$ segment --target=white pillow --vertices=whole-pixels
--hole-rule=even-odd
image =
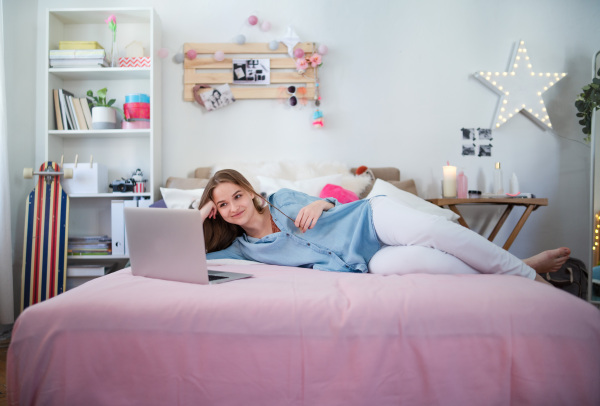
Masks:
[[[172,209],[189,209],[193,202],[198,201],[201,197],[204,191],[204,188],[187,190],[171,188],[162,188],[161,186],[160,190],[164,201],[167,208]]]
[[[380,195],[385,195],[389,197],[400,204],[416,209],[423,212],[444,217],[445,218],[452,221],[457,221],[460,216],[448,209],[444,209],[421,198],[411,193],[404,191],[381,179],[376,179],[372,189],[366,198],[369,198]]]
[[[340,185],[343,177],[343,174],[334,174],[315,178],[298,180],[291,180],[261,176],[257,176],[260,183],[260,193],[266,193],[267,196],[283,188],[287,188],[305,193],[309,195],[318,197],[326,184],[331,184]]]

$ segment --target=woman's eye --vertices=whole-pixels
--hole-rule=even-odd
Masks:
[[[242,195],[241,194],[237,194],[235,197],[236,199],[241,198]]]

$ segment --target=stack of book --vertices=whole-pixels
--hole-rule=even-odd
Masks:
[[[92,118],[91,109],[85,97],[80,98],[74,97],[74,94],[64,89],[53,89],[54,102],[56,122],[56,128],[59,130],[87,130],[92,129]]]
[[[106,57],[105,49],[60,49],[58,50],[50,50],[49,55],[49,66],[55,68],[75,68],[98,67],[105,67],[110,66]]]
[[[70,237],[68,240],[68,255],[79,256],[104,255],[111,255],[112,250],[111,247],[111,238],[105,235],[101,236]]]
[[[66,286],[67,290],[74,288],[83,284],[84,283],[101,276],[103,276],[107,273],[107,269],[105,266],[97,265],[81,265],[73,266],[69,265],[67,268],[67,275]]]

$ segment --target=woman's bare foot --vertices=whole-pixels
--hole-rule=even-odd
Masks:
[[[557,272],[565,262],[566,262],[570,255],[570,249],[565,247],[544,251],[538,254],[524,260],[525,263],[531,267],[538,273]]]

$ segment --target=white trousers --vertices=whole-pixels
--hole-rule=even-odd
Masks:
[[[475,274],[479,273],[519,275],[534,279],[536,272],[522,261],[507,251],[467,228],[438,216],[432,215],[401,205],[386,197],[381,196],[371,199],[374,226],[377,234],[384,247],[375,254],[368,264],[369,272],[377,274],[405,274],[418,273],[441,274]]]

